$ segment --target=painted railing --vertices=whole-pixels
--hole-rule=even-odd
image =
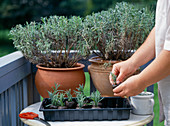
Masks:
[[[0,126],[25,126],[20,120],[18,114],[19,116],[20,111],[29,105],[34,103],[40,101],[40,96],[37,91],[34,82],[34,80],[36,69],[35,65],[30,64],[23,56],[21,52],[18,51],[3,57],[1,58],[0,59]],[[82,60],[81,63],[85,64],[84,72],[88,72],[87,67],[90,63],[86,60]],[[95,88],[91,79],[90,84],[90,89],[91,91],[95,90]],[[153,86],[152,86],[148,88],[148,90],[153,92]],[[146,126],[151,126],[154,124],[152,123],[151,123]]]
[[[25,59],[21,53],[21,52],[18,51],[3,57],[1,58],[0,59],[0,126],[22,126],[24,125],[20,120],[18,116],[21,110],[31,104],[40,101],[40,97],[36,90],[35,86],[33,83],[33,75],[31,69],[31,64]]]

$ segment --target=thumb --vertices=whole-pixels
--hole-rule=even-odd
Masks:
[[[123,91],[121,83],[120,85],[113,89],[113,92],[117,94],[121,92],[122,91]]]

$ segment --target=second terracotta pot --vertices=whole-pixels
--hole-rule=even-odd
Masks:
[[[112,85],[110,83],[109,79],[109,75],[112,70],[112,69],[113,64],[120,62],[118,61],[105,61],[98,57],[93,57],[90,59],[89,60],[92,64],[88,66],[88,70],[92,79],[93,83],[96,88],[101,94],[102,96],[107,97],[113,96]],[[109,66],[106,67],[104,64],[108,64]]]
[[[71,89],[74,98],[74,95],[75,97],[73,90],[77,90],[75,89],[79,87],[79,84],[85,84],[85,75],[83,69],[85,66],[82,64],[78,63],[74,68],[50,68],[42,67],[37,65],[38,70],[37,70],[35,78],[35,81],[36,87],[39,93],[42,97],[47,98],[48,96],[48,92],[46,91],[52,91],[52,87],[56,86],[55,85],[55,83],[60,84],[59,90],[66,90]]]

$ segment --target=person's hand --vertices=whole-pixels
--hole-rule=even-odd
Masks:
[[[137,69],[136,65],[131,62],[130,60],[125,60],[127,61],[123,61],[119,63],[114,64],[112,69],[112,73],[117,76],[116,82],[114,82],[114,79],[113,81],[112,77],[110,73],[109,77],[110,82],[112,85],[116,83],[117,84],[121,83],[122,82],[128,77],[134,73]]]
[[[147,87],[144,83],[145,82],[142,82],[139,76],[140,75],[136,75],[129,77],[129,78],[114,89],[113,88],[114,96],[126,97],[133,96],[134,96],[140,93]]]

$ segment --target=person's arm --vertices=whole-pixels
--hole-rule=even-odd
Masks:
[[[147,87],[153,84],[170,75],[170,51],[166,50],[162,50],[158,57],[146,68],[139,74],[131,77],[126,80],[126,81],[121,84],[116,88],[113,91],[115,96],[133,96],[138,94],[144,90]]]
[[[158,57],[145,69],[140,73],[142,74],[139,74],[139,78],[142,78],[143,84],[144,82],[146,86],[148,86],[155,83],[169,75],[170,75],[170,51],[166,50],[162,50]]]
[[[129,60],[134,63],[132,64],[135,65],[137,68],[145,64],[149,61],[155,57],[155,27],[154,27],[145,41],[142,45],[128,60]]]

